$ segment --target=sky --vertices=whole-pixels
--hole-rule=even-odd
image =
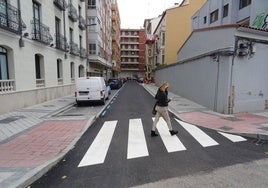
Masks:
[[[146,19],[154,18],[159,16],[160,15],[167,9],[171,7],[176,3],[180,4],[182,0],[117,0],[120,15],[121,23],[121,28],[126,29],[130,28],[131,29],[138,29],[142,27],[143,27],[144,21]]]

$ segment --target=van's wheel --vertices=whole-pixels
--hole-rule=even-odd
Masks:
[[[77,106],[81,106],[82,102],[81,104],[81,101],[76,101],[77,105]]]
[[[105,96],[101,101],[102,105],[105,105]]]

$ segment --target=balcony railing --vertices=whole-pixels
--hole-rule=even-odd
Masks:
[[[68,15],[70,19],[74,22],[76,22],[78,19],[77,9],[71,4],[69,4],[69,8]]]
[[[82,48],[80,48],[80,57],[82,58],[86,58],[87,56],[86,49]]]
[[[2,0],[0,0],[0,28],[10,31],[17,34],[20,34],[21,31],[26,28],[26,27],[25,23],[21,20],[20,15],[20,10],[13,6],[7,3]],[[21,26],[22,28],[20,30],[20,20],[21,22]]]
[[[61,50],[66,51],[66,43],[67,45],[66,41],[67,41],[65,37],[63,35],[59,34],[55,34],[56,38],[56,48]]]
[[[32,27],[32,39],[35,40],[36,40],[43,43],[48,45],[49,44],[53,41],[53,39],[49,32],[49,27],[41,23],[38,19],[35,19],[31,21]]]
[[[79,56],[80,54],[79,47],[78,49],[78,44],[74,43],[75,42],[70,42],[70,53],[74,55]]]
[[[81,30],[85,30],[86,26],[85,19],[81,16],[79,16],[79,25],[78,25]]]
[[[67,4],[65,0],[55,0],[53,1],[54,3],[60,10],[65,11],[67,7]]]
[[[44,87],[45,87],[45,79],[36,79],[36,86],[37,88]]]
[[[5,93],[15,91],[15,80],[0,80],[0,93]]]

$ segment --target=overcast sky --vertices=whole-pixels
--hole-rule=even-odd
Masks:
[[[167,9],[171,7],[176,3],[181,3],[182,0],[117,0],[118,5],[120,14],[121,22],[121,28],[125,29],[129,28],[134,29],[138,29],[143,26],[145,18],[146,19],[148,19],[156,17],[160,15]]]

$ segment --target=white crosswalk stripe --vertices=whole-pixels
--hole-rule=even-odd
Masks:
[[[218,145],[218,144],[215,140],[210,137],[200,129],[198,127],[188,123],[183,122],[177,119],[175,120],[185,129],[204,147],[213,146]]]
[[[166,148],[168,152],[173,152],[186,150],[186,149],[177,136],[171,136],[170,134],[167,126],[166,123],[163,118],[160,118],[158,123],[157,124],[157,129],[161,137]],[[154,118],[153,119],[154,121]]]
[[[246,139],[242,137],[237,135],[233,135],[228,133],[218,132],[219,133],[225,137],[233,142],[237,142],[246,141]]]
[[[83,158],[78,166],[79,167],[87,166],[89,165],[100,164],[104,162],[110,143],[117,123],[117,121],[107,121],[109,122],[105,122],[103,126],[99,132],[97,136]]]
[[[127,159],[135,158],[140,157],[148,156],[149,155],[146,142],[143,128],[141,119],[130,119],[129,122],[129,127],[128,144],[128,148]]]
[[[77,167],[81,167],[104,163],[115,129],[118,121],[106,121],[103,125],[98,134]],[[143,126],[141,119],[130,119],[129,122],[128,140],[127,155],[127,159],[131,159],[150,156],[149,154],[145,136]],[[163,118],[160,118],[157,126],[157,130],[166,148],[167,152],[175,152],[187,150],[179,138],[180,134],[172,136],[170,134],[166,123]],[[183,127],[188,133],[204,147],[219,145],[219,143],[217,142],[198,127],[189,123],[183,122],[177,119],[174,119],[179,123],[178,125]],[[239,142],[246,141],[246,139],[240,136],[234,135],[228,133],[218,132],[220,134],[233,142]]]

